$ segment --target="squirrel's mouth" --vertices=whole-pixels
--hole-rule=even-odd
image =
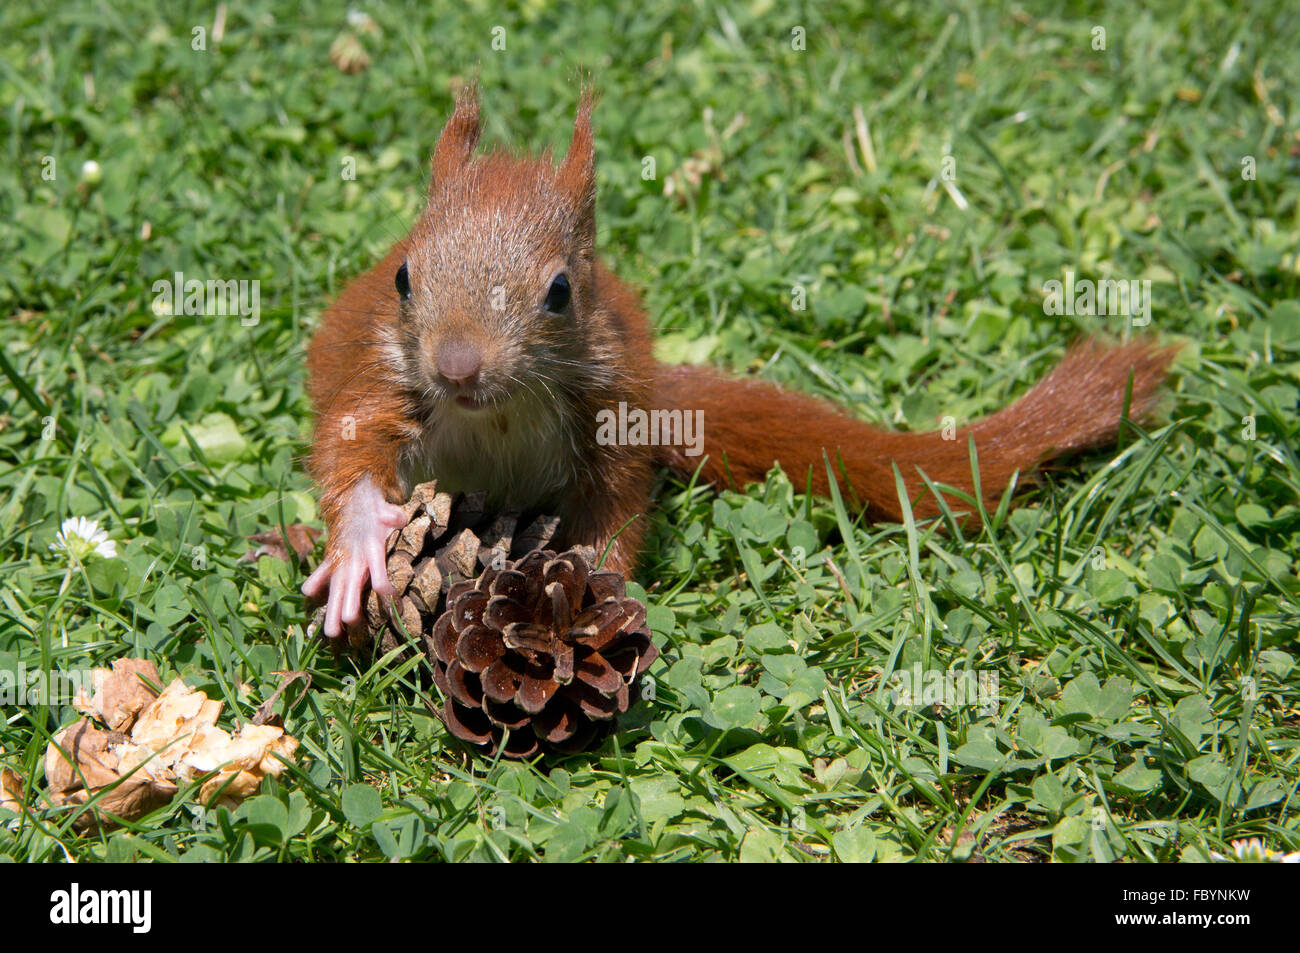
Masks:
[[[489,406],[488,402],[473,396],[463,394],[455,396],[454,400],[457,406],[465,410],[472,411],[476,411],[484,409]]]

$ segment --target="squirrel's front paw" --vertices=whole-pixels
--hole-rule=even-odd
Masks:
[[[379,489],[367,477],[351,491],[331,530],[325,560],[303,584],[302,592],[309,597],[319,598],[328,591],[324,628],[325,636],[332,638],[340,636],[344,625],[351,626],[360,620],[362,612],[362,596],[367,579],[378,596],[389,596],[392,591],[386,568],[386,542],[391,531],[405,526],[405,514],[401,508],[387,502]]]

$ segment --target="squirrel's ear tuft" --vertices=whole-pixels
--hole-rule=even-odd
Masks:
[[[594,219],[594,210],[596,189],[594,140],[591,125],[591,116],[597,96],[591,87],[586,87],[582,93],[575,121],[571,143],[558,171],[558,182],[563,191],[568,194],[583,213],[590,219]]]
[[[454,111],[444,127],[436,145],[432,161],[433,176],[430,189],[442,184],[458,170],[467,164],[480,136],[478,85],[469,83],[459,94]]]

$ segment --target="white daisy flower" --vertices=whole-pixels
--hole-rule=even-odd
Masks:
[[[1235,857],[1231,858],[1215,852],[1211,852],[1211,859],[1220,862],[1234,859],[1238,862],[1265,862],[1300,863],[1300,852],[1284,853],[1267,847],[1262,838],[1254,838],[1234,840],[1232,844]]]
[[[81,561],[93,554],[106,558],[117,558],[116,544],[100,526],[97,521],[81,517],[74,517],[64,521],[56,536],[56,541],[50,544],[51,551],[67,553],[74,560]]]
[[[366,33],[377,34],[380,32],[378,25],[370,15],[366,12],[353,8],[348,11],[346,15],[346,21],[350,27],[354,28]]]

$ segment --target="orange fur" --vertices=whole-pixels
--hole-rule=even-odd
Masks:
[[[1061,363],[1035,387],[1006,409],[956,431],[951,440],[940,432],[900,433],[871,427],[827,403],[759,381],[730,379],[703,368],[659,366],[657,398],[660,406],[703,409],[706,461],[701,472],[704,481],[717,485],[759,481],[777,461],[800,488],[810,467],[814,492],[825,496],[829,490],[823,451],[827,454],[841,484],[845,481],[874,518],[902,518],[892,465],[897,463],[917,517],[938,515],[938,501],[926,490],[920,476],[974,494],[968,437],[974,435],[985,504],[993,505],[1016,473],[1026,478],[1048,459],[1114,441],[1120,421],[1129,375],[1133,374],[1130,419],[1149,420],[1174,349],[1143,340],[1112,348],[1089,339],[1070,349]],[[691,472],[699,462],[683,455],[680,448],[668,448],[661,462],[681,472]]]

